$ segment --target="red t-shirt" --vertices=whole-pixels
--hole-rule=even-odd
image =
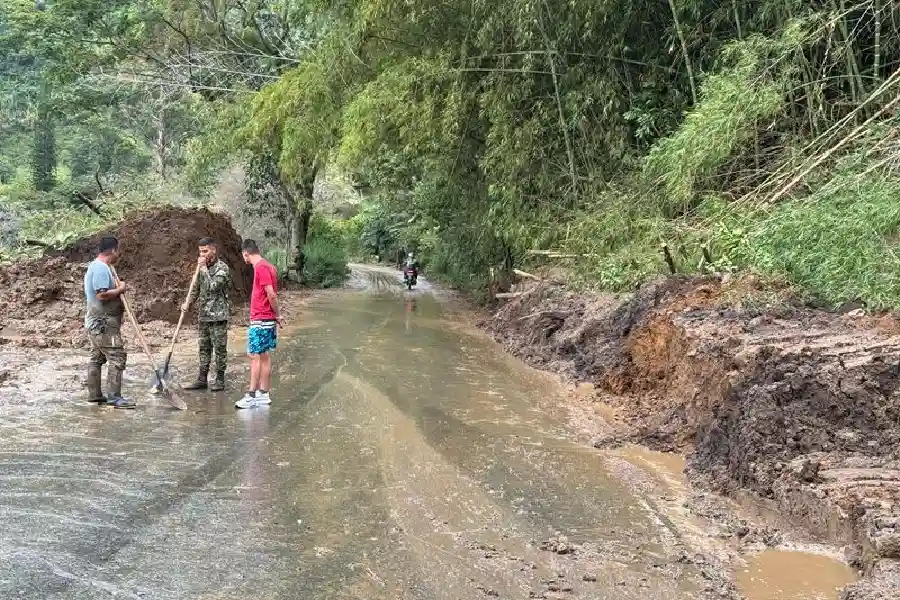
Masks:
[[[250,302],[250,320],[274,320],[276,315],[265,291],[265,286],[270,285],[277,291],[277,273],[275,267],[264,259],[260,259],[254,266],[254,276]]]

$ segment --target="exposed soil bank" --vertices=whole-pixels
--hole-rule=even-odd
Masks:
[[[892,320],[877,321],[800,308],[750,310],[726,299],[757,294],[753,283],[723,283],[717,278],[668,278],[651,283],[627,298],[586,298],[554,287],[527,294],[508,303],[483,325],[511,352],[538,367],[565,374],[576,381],[593,383],[603,393],[597,398],[614,406],[627,431],[598,440],[598,446],[633,440],[661,450],[680,450],[688,452],[688,474],[693,482],[735,496],[748,490],[821,540],[850,547],[853,560],[871,576],[843,591],[847,600],[900,598],[900,405],[900,337]]]
[[[82,328],[84,304],[83,279],[87,263],[95,257],[99,238],[104,235],[115,235],[120,242],[123,257],[117,267],[118,275],[132,287],[128,297],[140,323],[156,321],[171,323],[177,322],[190,279],[196,266],[197,242],[202,236],[217,240],[220,255],[232,270],[233,285],[231,295],[236,313],[247,303],[253,273],[244,263],[240,253],[240,240],[227,215],[203,209],[195,210],[167,207],[131,215],[114,228],[79,241],[64,251],[50,253],[42,258],[22,263],[0,270],[0,336],[8,340],[24,339],[39,346],[79,346],[84,339]]]

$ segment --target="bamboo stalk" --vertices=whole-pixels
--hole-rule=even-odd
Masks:
[[[564,139],[568,162],[569,174],[572,184],[572,191],[574,199],[577,205],[578,199],[578,179],[576,173],[574,151],[566,123],[565,114],[561,100],[560,90],[556,62],[556,56],[555,52],[551,52],[551,47],[550,39],[544,27],[540,26],[545,42],[545,49],[546,57],[549,63],[554,90],[554,94],[557,107],[559,123]],[[545,1],[544,6],[549,12],[549,7]]]
[[[852,39],[847,24],[847,13],[845,4],[845,0],[840,0],[840,9],[841,17],[839,22],[839,26],[845,43],[845,53],[848,69],[853,78],[850,79],[851,83],[852,93],[854,101],[859,101],[865,92],[865,85],[862,79],[861,72],[857,58],[852,46]],[[832,6],[837,8],[832,0]]]
[[[667,0],[672,14],[673,20],[677,35],[679,39],[688,75],[692,98],[692,102],[695,106],[698,102],[697,93],[693,69],[688,50],[687,44],[680,25],[674,0]]]
[[[880,76],[881,46],[881,30],[882,26],[881,19],[881,11],[880,0],[874,0],[874,17],[875,23],[874,42],[873,77],[876,81]]]
[[[899,95],[859,126],[841,140],[834,146],[824,153],[815,161],[791,180],[788,184],[784,186],[765,202],[770,204],[774,203],[789,191],[802,179],[831,156],[836,151],[860,135],[870,123],[900,103],[900,95]]]
[[[542,279],[535,275],[522,271],[518,269],[513,269],[513,273],[520,277],[539,281]]]

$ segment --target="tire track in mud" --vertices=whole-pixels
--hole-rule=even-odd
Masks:
[[[402,526],[402,536],[413,549],[421,570],[433,578],[439,574],[439,590],[449,590],[439,598],[473,597],[477,592],[498,594],[502,597],[537,597],[556,588],[567,588],[569,598],[695,598],[696,589],[688,591],[670,580],[639,573],[624,555],[605,551],[568,556],[542,550],[531,541],[541,538],[543,528],[522,515],[503,497],[484,487],[482,482],[469,477],[425,440],[418,423],[395,407],[389,398],[365,381],[349,375],[340,378],[357,390],[359,421],[380,434],[378,465],[385,483],[384,488],[393,518]],[[585,582],[590,573],[599,574],[599,581]]]

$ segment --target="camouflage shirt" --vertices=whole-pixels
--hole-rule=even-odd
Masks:
[[[229,320],[231,308],[229,296],[229,292],[231,285],[231,280],[229,268],[223,261],[217,259],[215,263],[206,270],[200,272],[195,290],[191,300],[197,299],[198,304],[199,321],[204,322],[216,322]]]

